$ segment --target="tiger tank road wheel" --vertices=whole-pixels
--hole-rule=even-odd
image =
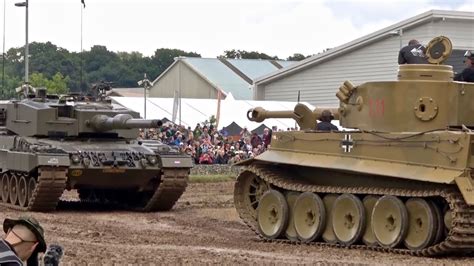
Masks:
[[[37,185],[37,183],[34,177],[30,177],[28,181],[28,188],[27,195],[28,201],[31,201],[32,197],[33,199],[33,194]]]
[[[365,210],[366,220],[366,224],[365,231],[362,237],[362,241],[368,246],[373,246],[377,245],[377,241],[374,234],[372,227],[372,215],[373,209],[377,201],[380,197],[372,195],[368,195],[363,198],[363,203]]]
[[[249,172],[243,172],[237,177],[237,181],[235,185],[234,196],[234,201],[237,203],[243,202],[244,207],[254,220],[258,219],[257,218],[257,208],[260,200],[264,193],[270,189],[270,186],[262,179],[253,173]]]
[[[332,224],[334,233],[339,243],[345,246],[349,246],[360,240],[364,232],[366,224],[365,208],[361,200],[353,194],[343,194],[338,197],[334,203],[332,213]]]
[[[323,201],[325,206],[326,213],[326,217],[327,217],[325,229],[322,235],[323,240],[328,243],[334,244],[337,243],[337,239],[334,233],[333,227],[332,222],[333,224],[333,219],[332,214],[334,203],[338,197],[338,195],[336,194],[329,194],[323,197]]]
[[[10,176],[9,183],[9,199],[11,204],[15,205],[17,204],[18,196],[18,176],[14,174]]]
[[[9,199],[9,189],[10,189],[9,185],[9,181],[10,177],[9,177],[8,173],[4,173],[2,176],[1,183],[1,189],[2,195],[1,193],[2,198],[2,202],[4,203],[8,203]]]
[[[297,198],[295,203],[294,210],[294,222],[296,231],[299,239],[303,242],[310,242],[315,240],[321,236],[323,232],[325,227],[326,217],[326,213],[324,203],[320,197],[316,194],[311,192],[304,192]]]
[[[442,213],[440,208],[436,203],[436,202],[430,200],[429,202],[434,212],[435,216],[435,223],[437,226],[437,228],[435,238],[433,244],[436,244],[440,242],[444,236],[445,230],[445,228]]]
[[[17,176],[19,177],[18,182],[18,200],[19,206],[24,207],[26,207],[28,204],[28,199],[29,201],[28,194],[28,189],[27,176],[26,178],[23,174],[22,176]]]
[[[408,212],[408,229],[407,234],[404,240],[404,243],[407,248],[414,250],[419,250],[425,248],[429,246],[434,242],[436,235],[437,230],[435,216],[436,214],[429,203],[425,200],[420,198],[411,198],[406,201],[405,205]]]
[[[302,193],[296,192],[291,191],[286,193],[285,197],[288,205],[289,212],[288,217],[289,217],[288,221],[288,225],[286,230],[285,233],[286,238],[292,241],[296,241],[298,240],[298,236],[294,225],[294,215],[293,217],[294,209],[294,202],[295,204],[297,197]]]
[[[257,216],[258,230],[265,238],[270,239],[276,239],[280,237],[284,232],[287,227],[288,223],[288,205],[285,198],[282,193],[275,190],[269,190],[261,197],[257,211]]]
[[[372,227],[378,244],[383,247],[388,248],[393,248],[399,245],[405,238],[408,228],[408,213],[404,204],[399,198],[389,195],[385,195],[378,200],[375,205],[372,214]]]
[[[448,231],[452,229],[452,212],[451,210],[447,210],[444,212],[443,221],[445,226],[447,230]]]

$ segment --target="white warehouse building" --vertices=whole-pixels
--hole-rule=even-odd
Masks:
[[[453,52],[451,56],[445,63],[453,66],[455,72],[463,69],[463,55],[466,50],[474,50],[474,12],[431,10],[340,46],[336,47],[325,52],[308,58],[298,63],[281,69],[254,80],[253,100],[294,101],[300,91],[301,100],[317,106],[338,106],[339,102],[335,95],[339,87],[345,80],[349,80],[356,84],[360,84],[369,81],[387,81],[396,80],[398,67],[398,53],[401,47],[407,45],[409,40],[416,39],[425,44],[435,37],[441,35],[449,37],[453,45]]]

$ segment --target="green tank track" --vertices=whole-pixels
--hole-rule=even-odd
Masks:
[[[162,211],[166,211],[171,210],[174,205],[184,192],[188,183],[188,179],[189,169],[163,169],[163,174],[158,187],[154,193],[145,206],[138,209],[143,212]]]
[[[365,187],[348,187],[320,186],[302,182],[291,178],[280,171],[273,170],[268,167],[258,166],[249,166],[242,171],[237,178],[234,191],[234,200],[235,206],[240,217],[248,227],[256,233],[262,240],[270,242],[298,244],[304,244],[301,242],[282,239],[271,240],[263,237],[257,230],[257,222],[245,205],[244,197],[245,193],[242,190],[242,173],[248,171],[258,176],[268,183],[277,188],[293,191],[303,192],[332,193],[340,194],[345,193],[357,194],[390,195],[408,197],[426,197],[439,196],[444,198],[448,202],[452,215],[452,226],[445,239],[437,244],[421,250],[414,250],[361,245],[351,245],[349,248],[369,250],[419,256],[430,256],[443,255],[457,253],[469,253],[474,251],[474,206],[468,206],[459,191],[453,185],[438,189],[418,190],[397,189]],[[343,248],[343,245],[320,242],[311,242],[307,245],[327,246]]]
[[[18,205],[14,205],[10,203],[1,202],[0,205],[13,209],[23,211],[28,211],[47,212],[55,210],[66,186],[67,176],[67,168],[61,167],[47,167],[43,166],[38,168],[38,177],[36,185],[31,197],[26,208]],[[35,177],[29,176],[28,180]]]

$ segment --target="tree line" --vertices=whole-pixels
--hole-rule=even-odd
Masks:
[[[142,79],[145,72],[151,80],[156,78],[174,62],[174,58],[179,56],[192,57],[202,57],[199,53],[175,49],[161,48],[156,50],[152,56],[145,56],[138,52],[117,52],[109,51],[106,46],[96,45],[89,50],[81,53],[68,51],[51,43],[31,42],[29,46],[29,82],[34,87],[46,87],[49,93],[56,93],[79,92],[87,90],[94,83],[101,81],[113,82],[113,87],[137,87],[137,81]],[[15,97],[15,88],[20,86],[24,80],[24,47],[10,48],[2,58],[1,84],[1,95],[3,99]],[[271,56],[260,52],[237,50],[225,50],[219,57],[246,59],[280,59],[276,56]],[[294,61],[306,58],[303,54],[295,54],[285,59]]]

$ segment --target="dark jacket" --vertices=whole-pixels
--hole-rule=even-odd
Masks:
[[[1,241],[0,239],[0,265],[4,266],[22,266],[23,264],[22,262],[13,250],[13,249],[7,242],[2,239]]]
[[[423,45],[419,44],[415,44],[417,45],[409,45],[402,48],[399,52],[398,60],[398,64],[427,64],[428,62],[425,53],[426,49]]]
[[[323,121],[321,122],[319,122],[316,127],[316,130],[325,131],[329,131],[334,130],[332,131],[336,131],[339,129],[336,126],[329,122]]]
[[[456,81],[473,82],[474,82],[474,66],[470,66],[472,67],[465,68],[461,73],[455,75],[454,80]]]

